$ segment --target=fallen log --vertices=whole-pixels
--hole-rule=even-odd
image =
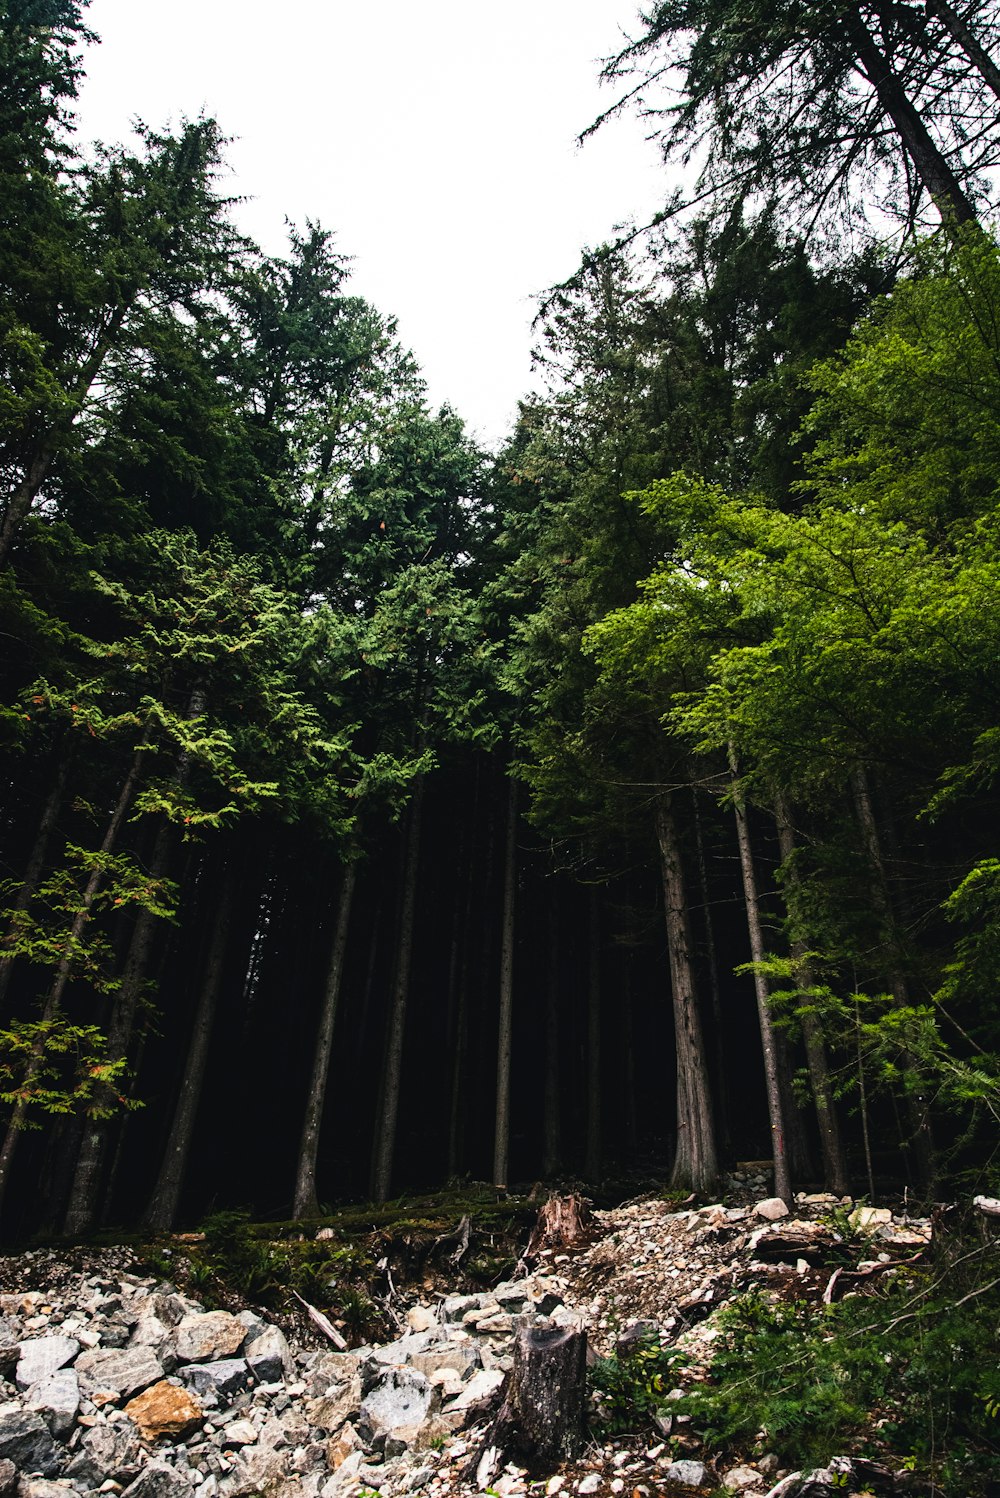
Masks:
[[[551,1471],[562,1462],[576,1456],[582,1447],[585,1429],[587,1337],[583,1327],[570,1327],[547,1329],[522,1328],[515,1341],[512,1367],[502,1388],[503,1402],[467,1468],[467,1477],[475,1478],[481,1487],[488,1485],[493,1475],[512,1459],[532,1471]]]

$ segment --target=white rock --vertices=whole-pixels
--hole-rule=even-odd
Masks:
[[[582,1495],[593,1494],[598,1493],[602,1485],[602,1476],[598,1473],[591,1473],[586,1476],[577,1484],[576,1491]]]
[[[683,1486],[699,1487],[706,1482],[707,1470],[703,1462],[684,1459],[671,1462],[664,1474],[667,1481]]]
[[[725,1488],[731,1491],[741,1491],[763,1484],[764,1480],[763,1474],[757,1470],[741,1464],[724,1474],[722,1481]]]
[[[20,1343],[20,1354],[15,1377],[18,1388],[23,1390],[53,1374],[72,1360],[80,1350],[80,1344],[75,1338],[53,1335],[28,1340]]]
[[[789,1215],[789,1209],[781,1198],[773,1197],[756,1202],[754,1209],[754,1214],[768,1221],[776,1221]]]

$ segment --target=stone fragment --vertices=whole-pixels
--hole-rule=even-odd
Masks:
[[[80,1343],[74,1338],[58,1335],[51,1335],[23,1341],[20,1345],[20,1354],[16,1371],[16,1386],[23,1391],[59,1370],[72,1360],[80,1350]]]
[[[191,1434],[203,1421],[204,1413],[200,1404],[190,1392],[162,1379],[125,1405],[125,1412],[134,1423],[142,1439],[150,1443],[162,1438],[177,1439]]]
[[[77,1490],[69,1480],[51,1479],[35,1477],[22,1477],[15,1488],[17,1498],[77,1498]]]
[[[147,1347],[100,1348],[81,1353],[76,1361],[75,1370],[79,1379],[81,1394],[99,1405],[131,1397],[163,1377],[163,1366],[153,1352]]]
[[[230,1358],[238,1352],[246,1335],[246,1330],[236,1317],[223,1310],[185,1315],[177,1326],[175,1336],[176,1351],[180,1362],[191,1363]]]
[[[360,1410],[360,1427],[368,1429],[375,1437],[389,1433],[399,1428],[419,1425],[435,1410],[439,1395],[424,1375],[408,1367],[386,1368],[378,1380],[362,1399]]]
[[[410,1308],[406,1316],[406,1321],[410,1330],[417,1333],[427,1331],[436,1327],[438,1323],[435,1315],[427,1306],[417,1305]]]
[[[263,1383],[290,1381],[294,1376],[294,1364],[287,1340],[279,1328],[261,1321],[257,1326],[249,1328],[239,1350],[248,1362],[256,1378]]]
[[[181,1366],[177,1372],[187,1386],[202,1396],[214,1394],[225,1401],[253,1383],[253,1374],[244,1358],[229,1358],[206,1363],[197,1363]]]
[[[25,1399],[26,1407],[37,1411],[46,1422],[53,1436],[64,1440],[70,1433],[75,1423],[80,1404],[80,1392],[77,1374],[73,1369],[63,1368],[31,1386]]]
[[[855,1208],[850,1215],[849,1221],[854,1229],[858,1231],[865,1231],[892,1222],[892,1212],[888,1209],[881,1209],[866,1205],[862,1205]]]
[[[9,1406],[0,1415],[0,1458],[9,1460],[23,1473],[39,1473],[45,1477],[55,1476],[59,1469],[59,1453],[47,1425],[39,1414],[32,1411],[16,1410]]]
[[[352,1454],[360,1449],[360,1440],[354,1426],[349,1422],[345,1422],[338,1435],[327,1443],[326,1452],[326,1459],[331,1470],[336,1471]]]
[[[345,1383],[336,1387],[324,1396],[306,1402],[305,1414],[310,1424],[333,1435],[337,1432],[344,1423],[358,1412],[362,1396],[361,1378],[356,1374]]]
[[[707,1469],[703,1462],[687,1459],[671,1461],[666,1470],[664,1476],[667,1481],[683,1486],[698,1487],[704,1484],[707,1478]]]
[[[465,1410],[482,1400],[486,1400],[499,1389],[504,1380],[505,1374],[499,1369],[487,1370],[483,1369],[473,1375],[463,1386],[462,1392],[456,1400],[449,1405],[449,1411]]]
[[[11,1494],[15,1493],[18,1485],[18,1474],[14,1463],[6,1458],[2,1458],[0,1462],[0,1498],[10,1498]]]
[[[186,1478],[173,1468],[164,1463],[150,1462],[124,1490],[121,1498],[189,1498],[191,1488]]]
[[[757,1469],[745,1465],[741,1465],[731,1469],[723,1475],[722,1484],[726,1489],[736,1492],[743,1491],[756,1486],[763,1486],[764,1480],[763,1474]]]
[[[225,1427],[222,1433],[223,1446],[242,1447],[256,1443],[258,1438],[258,1432],[250,1420],[235,1420]]]
[[[754,1214],[768,1221],[776,1221],[789,1215],[789,1210],[783,1199],[776,1197],[772,1197],[757,1202],[753,1208]]]
[[[602,1484],[602,1476],[596,1472],[585,1475],[576,1486],[576,1492],[582,1495],[596,1494],[600,1491]]]

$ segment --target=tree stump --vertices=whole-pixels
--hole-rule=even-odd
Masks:
[[[568,1195],[551,1195],[541,1208],[521,1262],[526,1265],[535,1262],[545,1253],[552,1253],[580,1247],[592,1237],[592,1219],[587,1200],[575,1193]]]
[[[579,1454],[585,1435],[587,1336],[582,1326],[539,1329],[523,1327],[516,1338],[512,1366],[504,1386],[504,1400],[469,1468],[469,1476],[481,1472],[486,1482],[507,1461],[514,1460],[531,1470],[551,1470],[560,1463]]]

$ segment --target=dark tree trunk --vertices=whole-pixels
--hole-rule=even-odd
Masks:
[[[561,1163],[559,1011],[560,977],[559,916],[558,888],[553,882],[549,912],[548,967],[545,993],[545,1063],[543,1105],[543,1175],[550,1180],[558,1173]]]
[[[51,988],[44,1003],[41,1016],[43,1020],[51,1020],[58,1013],[71,972],[73,951],[86,929],[94,902],[103,882],[103,866],[99,863],[92,870],[84,890],[79,910],[75,914]],[[128,774],[120,790],[117,802],[107,825],[99,852],[104,855],[112,853],[135,795],[145,763],[144,747],[149,733],[143,733],[142,746],[136,751]],[[2,1206],[19,1137],[24,1128],[28,1107],[28,1099],[22,1098],[15,1104],[0,1151],[0,1211]],[[35,1041],[29,1054],[22,1086],[28,1091],[37,1079],[45,1048],[40,1041]]]
[[[977,223],[976,213],[951,167],[938,148],[892,67],[858,12],[844,11],[844,22],[858,61],[859,69],[873,87],[882,110],[892,123],[917,174],[929,193],[944,221],[954,224]]]
[[[32,849],[13,907],[14,912],[23,912],[27,910],[39,882],[50,840],[63,803],[71,760],[71,753],[63,746],[57,760],[56,776],[45,803]],[[0,957],[0,1006],[5,999],[14,963],[12,957]],[[16,922],[12,921],[9,931],[13,934]]]
[[[319,1215],[316,1180],[319,1143],[338,1004],[342,981],[350,917],[357,877],[357,861],[352,859],[344,869],[335,929],[323,995],[312,1070],[307,1096],[306,1109],[299,1151],[293,1209],[293,1216]]]
[[[656,819],[662,874],[673,1005],[677,1083],[676,1109],[678,1138],[670,1184],[700,1191],[711,1191],[718,1178],[718,1166],[707,1065],[695,981],[691,936],[681,853],[670,793],[662,793],[657,800]]]
[[[854,797],[865,848],[872,875],[872,897],[882,922],[890,958],[888,978],[893,999],[898,1008],[907,1008],[910,1004],[909,989],[903,966],[900,938],[882,854],[881,841],[867,776],[862,767],[853,776]],[[909,1125],[909,1138],[900,1142],[905,1158],[911,1161],[914,1178],[921,1191],[930,1192],[935,1176],[933,1141],[927,1100],[919,1081],[919,1070],[914,1056],[904,1053],[903,1070],[907,1080],[906,1101]]]
[[[601,1095],[601,964],[600,905],[596,888],[592,888],[589,898],[587,1065],[587,1127],[585,1153],[585,1177],[589,1183],[599,1183],[602,1166]]]
[[[715,1063],[715,1113],[717,1133],[724,1152],[728,1152],[730,1141],[727,1099],[728,1092],[726,1067],[725,1028],[723,1020],[718,960],[704,843],[702,819],[697,790],[693,795],[697,860],[706,944],[706,960],[712,1016],[712,1052]]]
[[[927,11],[941,21],[950,34],[977,69],[993,93],[1000,99],[1000,69],[980,43],[968,25],[946,0],[925,0]]]
[[[407,832],[397,962],[390,1010],[383,1076],[381,1116],[378,1121],[373,1162],[371,1192],[373,1199],[380,1203],[388,1199],[391,1186],[400,1090],[402,1078],[406,1012],[412,959],[424,782],[421,774],[417,778],[410,807]]]
[[[494,1142],[493,1184],[506,1189],[509,1163],[510,1087],[513,1011],[513,983],[516,871],[517,784],[512,776],[509,781],[504,870],[504,896],[501,950]]]
[[[765,960],[765,954],[746,805],[738,778],[739,772],[734,749],[730,746],[729,756],[733,802],[735,814],[752,961],[755,965],[754,980],[764,1064],[773,1158],[775,1195],[790,1205],[793,1199],[787,1152],[778,1049],[771,1013],[767,981],[759,966]]]
[[[819,1132],[826,1188],[840,1196],[850,1192],[850,1182],[843,1148],[822,1027],[818,1017],[807,1007],[800,1020]],[[784,877],[794,885],[798,883],[795,861],[795,837],[790,810],[783,796],[778,795],[775,804],[775,815]],[[807,959],[805,942],[794,938],[790,944],[798,988],[806,992],[814,986],[814,977]]]
[[[211,940],[197,1002],[192,1032],[170,1133],[157,1180],[144,1217],[144,1226],[155,1233],[169,1231],[174,1224],[183,1186],[187,1160],[193,1138],[223,975],[236,892],[236,873],[230,869],[223,873],[222,890],[215,913]]]

